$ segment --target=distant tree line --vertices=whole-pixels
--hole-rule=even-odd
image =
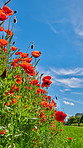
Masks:
[[[74,114],[76,115],[74,116],[69,117],[67,122],[66,123],[67,125],[71,125],[73,123],[78,123],[78,126],[80,126],[80,123],[83,123],[83,113],[76,113],[78,114]]]

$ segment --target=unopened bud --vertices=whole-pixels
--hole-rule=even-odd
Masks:
[[[17,23],[17,20],[15,16],[14,17],[14,23]]]
[[[14,46],[15,42],[15,40],[13,43]]]
[[[33,43],[31,46],[31,49],[35,48],[34,47]]]
[[[16,11],[15,9],[14,14],[18,12]]]

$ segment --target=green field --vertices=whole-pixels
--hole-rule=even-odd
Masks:
[[[72,137],[72,141],[71,139],[70,143],[68,147],[68,142],[69,142],[67,139],[66,144],[64,142],[65,146],[64,145],[63,148],[83,148],[83,127],[79,127],[69,126],[64,126],[63,129],[63,133],[65,136],[65,138],[70,137]],[[62,147],[61,145],[61,148],[62,148]],[[59,147],[58,146],[58,148],[59,148]]]

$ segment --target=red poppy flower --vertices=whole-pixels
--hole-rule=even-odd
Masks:
[[[41,87],[49,87],[52,82],[48,79],[45,79],[42,84]]]
[[[38,58],[41,54],[41,52],[37,51],[32,51],[31,54],[34,58]]]
[[[11,31],[11,30],[6,29],[5,32],[8,33],[9,36],[12,36],[13,34]]]
[[[51,96],[47,96],[47,100],[51,100]]]
[[[29,90],[33,89],[32,88],[31,85],[28,89]]]
[[[28,58],[25,58],[22,60],[30,63],[32,60],[32,58],[26,57]]]
[[[18,64],[25,70],[27,70],[29,66],[30,68],[31,64],[27,62],[21,61],[23,62]]]
[[[0,31],[4,31],[4,29],[1,25],[0,30]]]
[[[7,51],[6,47],[5,49],[4,47],[4,53],[8,52]]]
[[[18,75],[14,76],[17,78],[16,82],[17,84],[21,84],[22,82],[22,78]]]
[[[7,15],[2,11],[4,10],[0,10],[0,21],[3,21],[7,19],[8,18]]]
[[[15,58],[14,61],[16,63],[20,62],[19,61],[19,59]]]
[[[11,51],[14,51],[18,48],[16,47],[12,46],[11,49]]]
[[[37,94],[43,94],[48,92],[40,88],[37,88],[36,93]]]
[[[10,106],[10,102],[8,102],[7,101],[6,106]]]
[[[55,108],[57,106],[54,100],[53,99],[51,103]]]
[[[52,109],[52,105],[50,104],[46,101],[42,101],[41,104],[44,108],[45,106],[45,109]]]
[[[40,87],[40,84],[37,84],[38,87]]]
[[[0,46],[1,46],[5,47],[8,43],[8,41],[4,39],[0,39]]]
[[[19,52],[15,53],[15,55],[19,55],[23,53],[22,52]]]
[[[35,76],[36,74],[34,68],[35,67],[32,67],[30,63],[26,62],[21,61],[23,62],[18,64],[24,69],[26,73],[32,76]]]
[[[70,137],[67,138],[70,140],[72,140],[72,138]]]
[[[20,58],[24,57],[23,58],[29,57],[28,56],[28,54],[26,53],[20,53]]]
[[[0,130],[0,134],[4,135],[5,134],[6,134],[5,130],[1,131]]]
[[[19,92],[19,87],[16,87],[16,91]]]
[[[12,65],[14,68],[18,66],[16,63],[17,62],[12,62]]]
[[[63,122],[67,115],[61,111],[57,111],[55,114],[55,118],[58,122],[59,121]]]
[[[25,105],[25,108],[27,108],[27,105]]]
[[[48,79],[49,81],[51,78],[51,76],[47,76],[43,77],[42,81],[44,81]]]
[[[13,12],[8,6],[4,5],[2,10],[3,10],[5,14],[10,16],[14,13]]]
[[[12,98],[12,102],[11,105],[17,103],[17,99],[16,98]]]
[[[37,85],[39,81],[35,79],[33,79],[33,81],[32,79],[30,83],[29,81],[29,84],[36,85]]]

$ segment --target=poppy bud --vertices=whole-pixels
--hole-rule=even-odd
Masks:
[[[14,17],[14,23],[17,23],[17,20],[15,16]]]
[[[31,49],[35,48],[34,47],[33,43],[31,46]]]
[[[15,42],[15,40],[13,43],[14,46]]]
[[[16,11],[15,9],[14,14],[18,12]]]

